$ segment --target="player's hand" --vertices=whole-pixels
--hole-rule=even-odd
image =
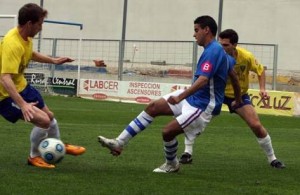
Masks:
[[[60,58],[56,58],[52,61],[54,61],[54,64],[62,64],[68,62],[73,62],[74,60],[70,58],[66,57],[58,57]]]
[[[263,90],[260,90],[259,95],[260,95],[262,99],[266,100],[270,98],[270,96],[269,96],[267,91]]]
[[[236,110],[236,109],[241,107],[242,103],[243,103],[242,100],[238,101],[234,100],[231,104],[231,108],[234,110]]]
[[[167,101],[169,101],[167,102],[173,105],[177,104],[182,100],[177,96],[170,96]]]
[[[24,104],[21,108],[23,115],[23,117],[26,122],[30,122],[33,118],[33,116],[35,112],[34,106],[35,106],[39,103],[37,102],[31,102],[33,103],[28,103]]]

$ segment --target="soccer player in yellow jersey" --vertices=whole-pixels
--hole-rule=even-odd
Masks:
[[[227,105],[231,113],[237,113],[247,124],[251,129],[257,138],[257,140],[262,149],[265,151],[268,161],[272,167],[282,169],[286,166],[276,158],[272,145],[271,139],[267,131],[261,123],[257,114],[251,102],[248,94],[249,80],[249,72],[252,71],[258,75],[259,86],[260,90],[260,94],[262,98],[269,98],[268,94],[265,88],[265,73],[263,65],[257,62],[257,61],[251,52],[247,51],[247,50],[237,46],[238,42],[238,35],[235,31],[231,29],[227,29],[220,33],[219,38],[220,43],[228,54],[232,56],[236,59],[236,64],[234,68],[238,76],[241,89],[241,92],[243,103],[237,108],[234,109],[230,106],[234,99],[234,95],[232,85],[230,80],[227,80],[225,91],[225,97],[223,103]],[[185,137],[185,151],[182,155],[180,159],[180,163],[187,164],[192,162],[192,156],[194,140],[189,140]]]
[[[43,168],[55,168],[55,165],[49,164],[42,159],[38,150],[38,146],[41,140],[48,137],[60,138],[60,134],[57,122],[53,114],[45,104],[41,95],[36,89],[28,84],[24,76],[24,72],[31,60],[44,63],[61,64],[74,61],[72,59],[65,57],[52,58],[34,51],[33,50],[33,46],[32,39],[38,32],[42,30],[42,25],[46,16],[47,18],[47,10],[44,9],[33,3],[28,3],[21,7],[18,14],[18,26],[10,30],[1,41],[0,48],[0,114],[7,120],[13,123],[20,119],[33,124],[34,126],[30,135],[31,146],[30,155],[28,158],[28,164],[31,165]],[[66,144],[66,154],[78,155],[86,152],[84,147]]]

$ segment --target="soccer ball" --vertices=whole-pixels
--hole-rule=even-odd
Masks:
[[[55,164],[60,162],[63,158],[66,152],[64,143],[60,140],[55,138],[47,138],[43,140],[40,142],[38,149],[41,154],[41,156],[47,163],[51,164]]]

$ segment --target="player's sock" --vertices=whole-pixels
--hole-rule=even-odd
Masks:
[[[45,139],[48,135],[48,129],[43,129],[36,126],[34,126],[31,132],[30,136],[31,146],[30,157],[33,158],[37,156],[40,156],[40,152],[38,151],[38,147],[41,141],[41,140]]]
[[[185,151],[183,152],[188,153],[189,153],[191,156],[193,152],[193,148],[194,140],[189,140],[186,136],[185,139]]]
[[[164,140],[164,147],[165,157],[168,164],[177,163],[178,159],[177,160],[177,155],[178,143],[176,139],[171,140],[173,141],[165,142]]]
[[[48,132],[48,137],[51,138],[55,138],[60,139],[60,133],[57,121],[54,117],[53,119],[50,123],[50,126]]]
[[[128,126],[126,127],[116,139],[122,144],[124,145],[128,143],[130,139],[137,135],[137,134],[141,132],[149,125],[150,125],[153,120],[153,117],[152,117],[144,111],[142,111],[134,120],[130,122]]]
[[[259,144],[265,152],[267,156],[268,160],[269,163],[273,162],[272,161],[276,159],[272,145],[271,138],[268,133],[268,135],[266,137],[262,138],[257,138]]]

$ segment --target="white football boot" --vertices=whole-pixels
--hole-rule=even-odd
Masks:
[[[160,173],[167,173],[178,172],[180,168],[180,165],[178,161],[177,161],[173,163],[168,163],[166,162],[159,167],[153,170],[153,172]]]
[[[109,139],[102,136],[98,136],[98,140],[101,144],[104,147],[108,148],[110,151],[112,155],[116,156],[120,155],[123,149],[123,144],[121,144],[118,140],[114,139]]]

